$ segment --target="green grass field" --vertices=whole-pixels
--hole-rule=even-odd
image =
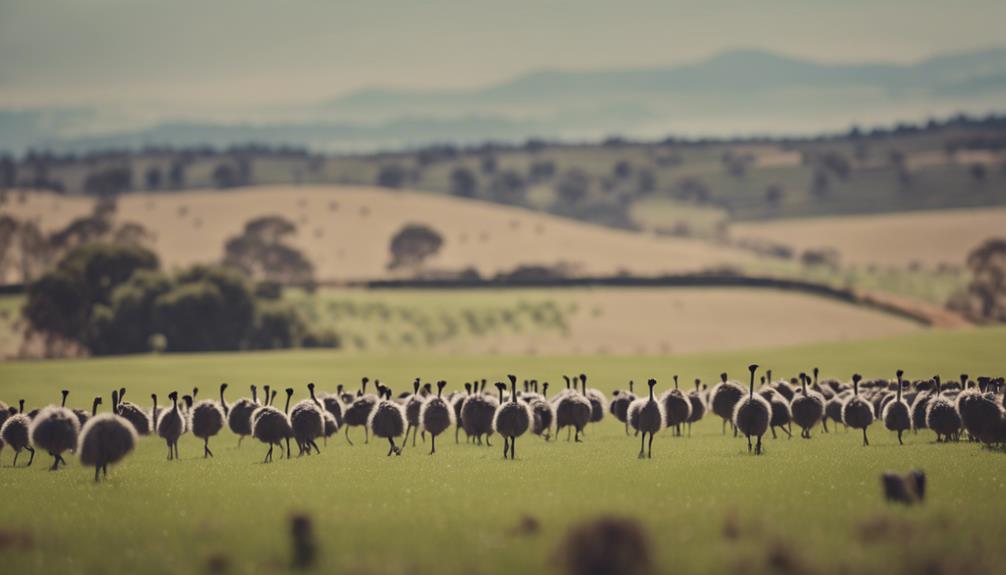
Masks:
[[[585,443],[545,442],[529,436],[519,441],[517,462],[502,461],[498,436],[490,449],[443,438],[434,457],[421,445],[388,459],[386,443],[363,444],[361,431],[355,429],[356,446],[348,447],[341,435],[314,457],[260,464],[266,449],[250,440],[239,449],[228,432],[213,440],[217,459],[202,460],[197,440],[187,435],[180,444],[182,461],[167,463],[164,443],[150,437],[100,485],[74,459],[58,474],[45,471],[50,459],[41,453],[31,469],[10,469],[12,453],[4,449],[0,471],[0,562],[8,573],[200,573],[225,563],[233,574],[285,572],[289,565],[288,517],[304,511],[313,517],[320,546],[320,572],[391,573],[529,573],[554,571],[554,549],[571,523],[606,513],[637,517],[648,529],[658,572],[703,573],[815,572],[820,573],[989,573],[1006,559],[1003,494],[1006,456],[967,443],[938,445],[930,432],[911,435],[903,448],[877,424],[871,430],[872,445],[865,449],[857,432],[815,433],[813,440],[769,440],[763,457],[748,456],[743,440],[720,436],[720,422],[706,418],[688,439],[657,434],[652,461],[636,460],[637,445],[610,416],[587,430]],[[332,390],[338,382],[354,385],[362,375],[377,377],[400,391],[415,377],[447,379],[453,388],[476,376],[501,377],[507,373],[557,381],[560,373],[587,372],[593,385],[606,391],[653,375],[665,388],[672,374],[710,379],[724,369],[739,378],[752,360],[785,374],[819,365],[826,376],[888,376],[901,366],[911,375],[1006,372],[1006,329],[986,329],[784,349],[672,357],[568,358],[386,356],[315,352],[184,355],[0,364],[0,398],[11,403],[24,396],[32,406],[57,399],[59,388],[69,388],[73,405],[88,405],[93,395],[126,385],[131,400],[143,403],[151,391],[214,389],[221,380],[232,383],[233,399],[251,383],[297,388],[300,397],[308,380]],[[878,476],[883,470],[925,469],[930,485],[927,505],[907,510],[883,503]],[[526,514],[540,520],[540,531],[531,535],[512,532]]]

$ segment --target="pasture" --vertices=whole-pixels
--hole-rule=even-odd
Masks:
[[[139,223],[155,236],[151,245],[167,268],[218,261],[223,257],[225,240],[240,233],[246,222],[259,216],[282,215],[299,228],[289,242],[302,250],[315,267],[315,278],[321,281],[369,280],[395,276],[387,270],[390,238],[407,223],[428,224],[443,236],[443,248],[425,264],[428,269],[455,271],[471,267],[488,276],[524,265],[565,266],[576,274],[607,275],[623,272],[642,274],[693,272],[719,266],[748,264],[758,259],[748,252],[693,239],[664,238],[611,229],[523,209],[426,193],[399,191],[360,186],[285,186],[248,187],[226,192],[209,190],[125,195],[117,201],[116,221]],[[93,211],[94,199],[33,192],[2,207],[2,213],[38,221],[41,229],[51,231]]]
[[[604,513],[634,517],[646,527],[659,573],[988,573],[1006,561],[1002,499],[1004,455],[966,442],[937,445],[931,432],[909,435],[905,447],[876,423],[871,429],[871,447],[862,447],[859,433],[816,429],[812,440],[767,439],[765,456],[749,456],[743,440],[720,435],[720,422],[708,417],[697,424],[691,437],[673,438],[666,430],[656,435],[653,460],[636,460],[637,444],[610,415],[588,428],[584,444],[524,437],[517,444],[518,461],[503,461],[498,436],[490,448],[444,440],[432,457],[421,444],[389,459],[381,441],[364,445],[358,428],[351,448],[340,433],[318,456],[261,464],[266,449],[249,439],[239,448],[227,431],[212,441],[217,458],[203,461],[197,441],[187,435],[181,442],[181,461],[167,462],[164,442],[150,437],[100,485],[72,458],[64,471],[48,472],[44,453],[30,469],[11,469],[9,449],[1,455],[0,560],[10,572],[281,573],[289,568],[288,519],[293,512],[312,516],[320,550],[319,572],[392,573],[553,573],[555,549],[569,524]],[[675,373],[711,381],[722,370],[741,380],[752,360],[782,375],[821,366],[824,377],[885,377],[904,367],[910,377],[1004,372],[1005,328],[915,334],[896,338],[666,357],[355,355],[318,351],[160,356],[0,364],[0,398],[11,403],[24,396],[30,407],[57,400],[60,388],[70,389],[73,406],[89,405],[92,397],[125,385],[133,402],[144,403],[148,394],[202,387],[205,394],[222,381],[231,382],[231,402],[252,384],[296,387],[300,399],[309,380],[330,391],[340,382],[353,387],[363,374],[379,378],[399,392],[415,377],[449,380],[450,390],[475,377],[501,378],[507,373],[553,381],[562,373],[588,373],[591,385],[609,393],[631,379],[657,378],[663,391]],[[890,507],[882,501],[879,473],[924,468],[930,480],[926,504],[915,508]]]
[[[731,236],[743,239],[767,240],[789,246],[798,251],[828,247],[838,250],[844,264],[862,267],[873,266],[895,266],[903,268],[915,262],[931,269],[941,265],[962,266],[969,252],[989,238],[1003,236],[1006,223],[1006,208],[987,207],[979,209],[968,209],[908,212],[892,214],[806,218],[766,222],[747,222],[731,225]]]
[[[334,329],[349,351],[371,351],[530,355],[662,355],[880,337],[913,333],[925,328],[918,323],[874,309],[802,293],[768,289],[722,288],[554,288],[550,289],[388,290],[323,289],[314,294],[292,291],[288,297],[313,324]]]

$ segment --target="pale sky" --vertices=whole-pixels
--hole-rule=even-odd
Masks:
[[[432,0],[362,1],[232,0],[0,0],[0,106],[161,106],[179,113],[291,105],[320,101],[365,86],[428,88],[482,86],[539,68],[594,69],[669,65],[697,60],[731,48],[764,48],[794,56],[833,61],[912,61],[937,53],[1002,45],[1006,8],[1005,0],[826,0],[576,1],[510,0],[493,2]]]

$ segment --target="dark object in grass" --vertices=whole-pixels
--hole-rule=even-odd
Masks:
[[[559,548],[558,557],[562,572],[571,575],[641,575],[653,572],[649,539],[642,525],[637,520],[620,517],[605,516],[573,526],[568,532]]]
[[[297,514],[291,518],[292,552],[292,566],[296,569],[309,569],[316,563],[317,557],[317,546],[315,540],[312,521],[309,516]]]
[[[533,536],[538,534],[541,529],[540,521],[534,516],[525,514],[520,519],[517,525],[508,530],[508,535],[516,537],[517,536]]]
[[[225,555],[211,555],[207,561],[207,572],[214,575],[221,575],[230,571],[230,561]]]
[[[31,533],[25,530],[0,530],[0,551],[12,549],[16,549],[24,551],[33,548],[34,542]]]
[[[910,505],[923,502],[925,497],[926,479],[925,473],[920,470],[914,470],[905,475],[901,475],[891,472],[887,472],[882,475],[881,480],[886,500],[893,503],[902,503],[906,505]]]

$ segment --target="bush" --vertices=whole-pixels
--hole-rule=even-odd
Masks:
[[[249,347],[253,349],[279,349],[297,347],[302,343],[307,331],[304,321],[296,311],[288,306],[274,303],[261,305],[256,315],[255,324],[249,342]]]
[[[522,175],[514,170],[505,170],[494,177],[490,183],[489,192],[491,199],[496,202],[511,205],[519,205],[523,204],[526,198],[526,184]]]
[[[132,185],[132,172],[130,168],[126,167],[113,167],[89,174],[85,179],[83,187],[86,194],[103,196],[120,194],[129,191]]]
[[[99,304],[108,305],[111,301],[111,293],[119,285],[127,281],[134,272],[145,269],[157,269],[158,263],[156,255],[140,246],[95,243],[82,246],[71,251],[58,263],[56,269],[44,275],[29,286],[24,314],[33,329],[39,332],[54,334],[81,343],[87,338],[88,324],[94,307]]]
[[[337,334],[324,332],[309,334],[303,319],[287,307],[264,298],[279,298],[282,290],[278,284],[254,284],[232,269],[196,265],[173,276],[158,271],[156,255],[135,246],[88,244],[72,251],[57,266],[30,286],[24,312],[34,332],[46,335],[47,345],[54,346],[66,341],[81,345],[94,355],[138,353],[153,351],[183,352],[296,347],[308,339],[312,346],[338,346]]]
[[[255,284],[255,297],[265,300],[276,301],[281,300],[283,293],[283,287],[280,283],[272,281],[263,281]]]
[[[455,196],[467,198],[472,198],[476,196],[478,192],[478,179],[472,171],[463,167],[458,167],[451,174],[451,184],[450,193]]]
[[[341,348],[341,339],[337,333],[329,328],[310,332],[305,335],[301,343],[304,348],[320,348],[337,349]],[[361,350],[365,344],[361,346]]]
[[[809,249],[804,251],[801,255],[800,260],[803,265],[815,267],[813,266],[827,267],[834,270],[838,270],[840,263],[840,255],[838,251],[832,248],[821,248],[819,249]]]
[[[948,303],[949,308],[981,321],[1006,322],[1006,239],[994,238],[988,240],[969,254],[966,262],[972,278],[965,291],[954,295]]]
[[[439,251],[443,243],[443,238],[437,231],[425,225],[419,224],[408,224],[392,237],[390,248],[392,258],[387,267],[391,270],[407,267],[415,267],[421,265],[425,260]]]
[[[406,169],[397,164],[389,164],[380,167],[376,181],[377,186],[392,188],[399,188],[403,186],[408,176]]]
[[[90,303],[80,285],[80,279],[69,271],[58,269],[44,275],[29,286],[23,314],[30,324],[33,330],[57,335],[72,340],[79,340],[86,327],[90,309]]]
[[[199,281],[177,286],[171,291],[157,298],[154,305],[154,323],[157,331],[166,337],[166,350],[173,352],[187,352],[217,349],[230,350],[239,349],[243,338],[228,337],[228,332],[234,333],[234,326],[229,326],[225,312],[225,299],[220,290],[212,283],[205,281]],[[244,332],[247,326],[238,324],[239,331]]]
[[[91,353],[98,355],[150,352],[151,339],[154,334],[154,304],[157,298],[173,289],[174,283],[172,279],[159,271],[149,270],[142,270],[137,272],[125,283],[116,288],[112,295],[111,305],[97,305],[92,314],[86,341]]]

